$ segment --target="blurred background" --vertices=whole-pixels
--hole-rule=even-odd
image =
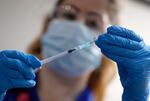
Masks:
[[[26,51],[27,46],[30,44],[33,39],[39,35],[41,28],[44,16],[45,15],[53,10],[53,4],[57,1],[55,0],[0,0],[0,50],[9,49],[13,49],[22,51]],[[123,2],[121,8],[121,25],[128,28],[132,29],[139,33],[144,39],[146,43],[150,45],[150,17],[150,0],[123,0]],[[110,85],[107,89],[105,100],[106,101],[121,101],[122,88],[120,83],[119,81],[119,77],[117,76]]]

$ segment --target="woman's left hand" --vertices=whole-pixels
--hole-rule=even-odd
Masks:
[[[117,63],[118,68],[121,82],[124,89],[122,100],[123,101],[147,101],[149,93],[150,87],[150,47],[144,43],[143,39],[132,31],[118,26],[112,26],[107,29],[107,33],[100,36],[96,42],[96,44],[101,50],[104,55],[113,60]]]

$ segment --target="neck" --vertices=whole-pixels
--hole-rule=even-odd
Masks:
[[[76,77],[69,77],[63,76],[59,74],[58,74],[46,67],[44,67],[39,73],[39,86],[38,90],[40,98],[41,101],[74,101],[77,96],[78,96],[80,92],[84,90],[87,85],[89,76],[89,73],[82,75],[84,76]]]

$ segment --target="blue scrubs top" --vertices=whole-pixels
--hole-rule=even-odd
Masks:
[[[24,89],[20,91],[20,89],[15,89],[8,91],[3,101],[23,101],[21,100],[16,100],[19,98],[17,97],[21,97],[19,95],[23,94],[27,94],[29,96],[29,100],[23,100],[24,101],[40,101],[38,96],[37,91],[35,87],[32,88]],[[90,88],[88,86],[79,96],[76,100],[77,101],[95,101],[93,99],[93,95]]]
[[[8,91],[3,101],[40,101],[37,93],[37,86],[35,86],[35,87],[23,89],[13,89]],[[90,87],[88,87],[82,92],[81,93],[75,101],[94,101],[94,99],[92,91]],[[20,96],[21,97],[22,97],[23,100],[18,100]],[[38,81],[37,78],[36,81]]]

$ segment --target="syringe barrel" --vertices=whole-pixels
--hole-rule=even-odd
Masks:
[[[52,61],[65,55],[68,54],[68,51],[65,51],[61,53],[51,57],[41,60],[41,64],[43,65]]]

